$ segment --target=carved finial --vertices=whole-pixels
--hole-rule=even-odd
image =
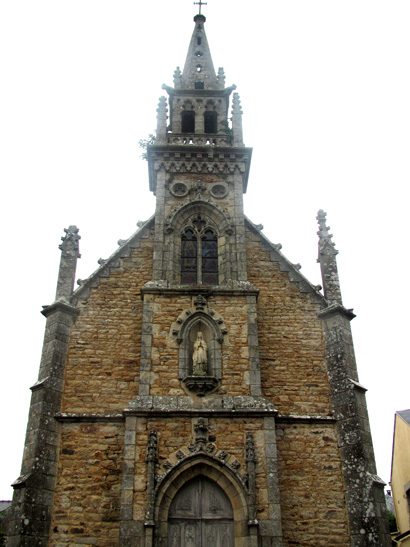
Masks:
[[[159,143],[166,143],[167,120],[168,116],[167,113],[168,111],[167,106],[167,102],[165,96],[161,96],[159,100],[157,111],[157,119],[156,142]]]
[[[207,420],[201,417],[200,417],[197,422],[194,426],[195,438],[195,443],[205,443],[208,441],[208,437],[209,431]]]
[[[232,112],[232,128],[234,140],[234,146],[244,146],[243,140],[242,121],[242,112],[240,99],[239,94],[235,92],[233,95]]]
[[[74,285],[77,259],[81,257],[79,250],[79,241],[81,238],[79,235],[79,230],[76,226],[72,225],[67,229],[64,229],[65,235],[61,238],[62,242],[59,246],[61,253],[60,265],[57,283],[56,300],[62,297],[69,298],[72,293]]]
[[[255,446],[254,442],[253,433],[249,432],[246,433],[245,456],[245,461],[248,462],[256,462],[256,457]]]
[[[174,80],[174,85],[175,89],[180,89],[182,86],[182,73],[179,66],[178,66],[174,72],[173,78]]]
[[[157,436],[157,431],[153,430],[152,429],[149,433],[147,448],[146,461],[149,462],[157,462],[157,443],[158,445]]]
[[[326,219],[327,213],[322,210],[319,210],[316,218],[318,222],[319,227],[319,231],[316,233],[319,237],[319,247],[321,243],[324,248],[325,242],[330,243],[334,247],[336,246],[332,241],[333,235],[329,233],[330,227],[326,226]],[[334,254],[337,254],[339,252],[334,248]]]
[[[59,246],[59,248],[62,252],[63,257],[70,257],[74,256],[79,259],[81,256],[79,252],[79,241],[82,237],[77,234],[79,234],[79,230],[75,225],[71,225],[67,230],[65,227],[64,231],[66,235],[61,238],[62,242]]]
[[[218,70],[217,78],[218,86],[219,89],[224,89],[225,87],[225,76],[224,69],[221,67],[219,67]]]
[[[322,281],[325,298],[331,303],[336,303],[342,305],[342,300],[336,260],[336,256],[339,252],[335,249],[335,245],[332,241],[332,234],[329,233],[330,228],[326,224],[326,213],[320,209],[317,215],[317,219],[319,226],[319,230],[317,233],[319,237],[318,254],[318,261],[321,267]]]
[[[205,297],[200,294],[194,299],[194,305],[197,311],[203,311],[207,303],[207,301]]]

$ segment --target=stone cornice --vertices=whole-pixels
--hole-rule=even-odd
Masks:
[[[218,173],[233,171],[238,168],[243,175],[243,192],[246,193],[253,148],[245,147],[201,145],[187,144],[155,144],[147,147],[147,153],[150,190],[155,193],[156,189],[156,171],[162,166],[168,172],[177,172],[179,173],[188,172],[196,176],[203,174],[208,174],[214,171]],[[193,140],[197,138],[194,134]]]
[[[145,294],[170,296],[168,297],[185,295],[189,296],[204,295],[208,297],[215,295],[232,296],[254,296],[257,298],[260,291],[254,288],[250,289],[240,288],[217,287],[193,286],[191,287],[182,285],[173,287],[149,286],[142,287],[140,290],[142,299]]]
[[[44,308],[41,312],[46,318],[56,312],[60,312],[65,313],[69,315],[75,316],[79,314],[79,310],[75,307],[70,304],[65,300],[61,299],[56,301],[52,304]]]
[[[347,309],[343,306],[338,304],[331,304],[320,312],[319,311],[318,317],[321,319],[326,319],[332,316],[336,315],[340,315],[346,317],[350,321],[356,317],[356,316],[351,309]]]
[[[190,397],[154,396],[138,396],[128,404],[127,408],[123,411],[124,415],[145,416],[188,416],[195,417],[193,416],[244,417],[251,415],[255,417],[263,417],[267,415],[277,415],[277,411],[271,403],[263,397],[241,396],[208,398],[206,397],[194,400]]]
[[[319,416],[303,415],[282,415],[278,414],[275,419],[276,424],[285,423],[290,423],[288,424],[294,423],[315,424],[334,423],[336,422],[336,418],[332,416],[323,416],[317,415]]]
[[[59,422],[69,423],[90,422],[124,422],[127,416],[141,416],[176,417],[181,416],[198,417],[202,416],[229,417],[243,417],[251,415],[254,417],[266,417],[266,415],[274,415],[276,424],[292,424],[296,423],[305,424],[331,424],[336,423],[336,418],[332,416],[287,415],[280,415],[276,409],[270,403],[266,402],[268,404],[264,408],[260,406],[256,408],[245,407],[227,408],[206,408],[202,406],[197,407],[193,405],[189,408],[180,408],[167,404],[150,408],[145,407],[142,405],[136,405],[136,408],[128,408],[119,414],[92,414],[60,413],[55,415],[55,419]],[[139,397],[136,399],[159,399],[163,402],[167,399],[179,399],[176,397],[148,397]],[[190,398],[182,397],[185,400]],[[251,399],[249,396],[245,399]]]
[[[74,423],[81,422],[124,422],[124,416],[122,413],[118,414],[110,414],[78,413],[59,413],[54,416],[58,422]]]

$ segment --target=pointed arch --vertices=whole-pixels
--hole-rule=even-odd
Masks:
[[[180,489],[191,480],[197,477],[202,476],[218,485],[227,496],[233,509],[235,543],[241,539],[249,536],[247,492],[246,488],[239,476],[214,456],[203,453],[199,453],[186,458],[177,465],[161,480],[156,489],[154,515],[156,526],[156,540],[158,544],[166,543],[168,535],[168,515],[172,503]]]
[[[229,259],[231,246],[233,242],[233,228],[230,218],[217,206],[202,199],[198,199],[181,207],[167,218],[165,239],[167,251],[170,257],[167,267],[167,278],[170,283],[187,284],[193,284],[222,285],[232,277],[231,268],[231,263]],[[195,222],[202,222],[201,230],[197,233],[199,250],[196,263],[187,261],[187,271],[189,264],[194,268],[203,270],[207,275],[195,275],[196,282],[187,280],[189,276],[182,275],[181,261],[185,252],[183,242],[187,228],[195,226]],[[189,246],[192,252],[194,245]],[[202,260],[199,267],[198,259]],[[187,259],[192,257],[187,255]]]
[[[192,374],[192,365],[193,345],[198,332],[201,331],[207,345],[208,359],[208,376],[213,376],[218,380],[222,380],[222,356],[221,347],[223,340],[223,335],[219,326],[214,319],[205,312],[200,311],[191,315],[184,323],[181,328],[179,335],[180,344],[179,355],[179,376],[181,380]]]

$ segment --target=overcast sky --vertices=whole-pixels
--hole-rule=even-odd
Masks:
[[[256,223],[263,223],[265,233],[293,263],[302,263],[302,273],[314,284],[321,283],[317,256],[316,213],[325,208],[336,245],[344,305],[358,315],[352,324],[360,382],[369,389],[367,398],[379,475],[389,482],[394,412],[409,408],[409,366],[408,211],[410,116],[410,5],[408,0],[317,0],[247,1],[209,0],[203,11],[207,18],[206,30],[215,67],[225,67],[227,85],[236,84],[242,100],[245,145],[255,148],[244,212]],[[58,247],[65,226],[77,224],[81,235],[78,277],[85,279],[98,267],[97,260],[113,254],[119,239],[127,239],[136,229],[136,221],[148,219],[154,212],[154,198],[148,190],[147,164],[140,157],[137,142],[155,130],[157,105],[162,83],[172,85],[175,66],[183,67],[197,11],[190,0],[156,0],[151,2],[91,0],[3,0],[0,4],[0,99],[2,258],[2,354],[0,412],[2,438],[0,456],[0,499],[12,499],[10,484],[19,476],[30,397],[29,388],[37,379],[45,320],[39,310],[54,300],[60,253]]]

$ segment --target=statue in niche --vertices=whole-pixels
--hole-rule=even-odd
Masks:
[[[199,331],[196,340],[194,344],[193,359],[193,376],[207,376],[207,345],[204,339],[201,331]]]

